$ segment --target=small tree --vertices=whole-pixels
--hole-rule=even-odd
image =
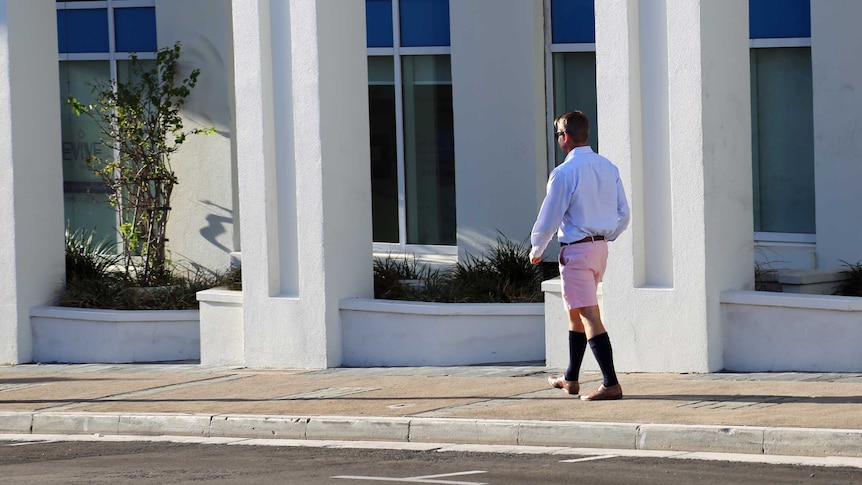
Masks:
[[[117,80],[97,81],[90,84],[95,98],[95,104],[84,105],[72,96],[68,100],[75,113],[87,115],[96,122],[103,136],[103,144],[109,148],[109,156],[102,158],[92,156],[88,161],[90,168],[102,178],[111,191],[109,198],[112,205],[118,208],[123,259],[127,274],[143,286],[161,285],[168,281],[171,274],[166,252],[166,228],[173,188],[178,182],[170,163],[170,156],[177,151],[190,134],[213,134],[214,128],[184,129],[180,111],[197,82],[200,70],[195,68],[186,78],[176,83],[177,67],[181,46],[179,42],[172,47],[160,49],[154,65],[139,60],[135,54],[130,55],[129,78],[121,83]]]

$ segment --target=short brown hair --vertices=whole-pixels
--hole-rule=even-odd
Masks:
[[[582,111],[577,110],[571,111],[559,116],[555,121],[555,128],[561,131],[565,131],[572,135],[576,142],[586,144],[588,140],[590,127],[588,118]]]

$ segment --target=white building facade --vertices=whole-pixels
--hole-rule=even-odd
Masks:
[[[827,269],[862,260],[862,230],[853,199],[862,178],[859,75],[862,68],[853,22],[862,12],[862,6],[851,0],[188,0],[104,0],[100,1],[0,0],[0,95],[5,107],[0,119],[4,150],[0,162],[0,280],[0,363],[30,362],[30,308],[51,303],[62,282],[63,222],[112,234],[114,216],[80,162],[99,142],[57,102],[66,94],[79,95],[89,78],[121,76],[129,52],[152,58],[157,48],[183,42],[182,69],[201,68],[201,78],[186,107],[187,126],[216,126],[216,136],[191,138],[173,160],[179,179],[168,237],[175,262],[221,270],[240,253],[243,267],[242,330],[244,364],[253,367],[331,367],[341,365],[343,347],[339,300],[372,297],[372,254],[402,253],[447,260],[480,253],[501,233],[514,240],[526,239],[541,201],[548,172],[561,160],[552,139],[552,118],[569,109],[582,109],[593,121],[592,146],[619,165],[633,210],[632,227],[614,244],[603,288],[603,309],[621,371],[710,371],[725,369],[729,343],[721,294],[754,288],[755,263],[772,268]]]

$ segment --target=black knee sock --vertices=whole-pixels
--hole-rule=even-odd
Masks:
[[[605,332],[590,339],[589,344],[603,375],[603,386],[608,387],[613,386],[618,384],[618,382],[614,367],[611,343],[607,333]]]
[[[585,352],[587,344],[586,333],[580,332],[569,331],[568,335],[569,351],[569,364],[564,377],[566,381],[577,381],[579,377],[579,372]]]

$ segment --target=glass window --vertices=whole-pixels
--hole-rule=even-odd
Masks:
[[[451,71],[449,51],[449,21],[448,0],[366,0],[367,39],[370,55],[368,59],[373,233],[373,242],[400,245],[456,245],[455,169]],[[392,19],[400,19],[399,25],[392,25]]]
[[[394,62],[392,56],[384,57],[369,57],[369,105],[371,156],[372,205],[373,223],[373,240],[378,242],[399,243],[399,237],[397,146],[396,112],[394,70]]]
[[[156,50],[157,45],[155,24],[156,20],[154,7],[143,7],[141,8],[124,8],[114,9],[116,48],[116,52],[151,52]]]
[[[793,48],[771,48],[751,49],[752,129],[753,180],[755,231],[787,233],[815,233],[812,69],[810,47]]]
[[[407,219],[407,244],[456,245],[454,142],[451,73],[449,56],[407,56],[402,59],[404,102],[405,184]]]
[[[74,9],[70,10],[57,10],[58,38],[59,53],[104,53],[109,52],[108,19],[106,9]]]
[[[810,25],[810,0],[749,0],[749,10],[750,38],[754,39],[769,38],[807,38],[811,36]]]
[[[551,0],[552,42],[556,44],[567,43],[595,43],[594,0]]]
[[[393,47],[392,0],[366,0],[366,23],[367,47],[375,48],[380,47]]]
[[[554,98],[554,117],[572,110],[579,110],[588,116],[590,123],[590,132],[589,145],[598,153],[598,133],[595,52],[561,52],[553,54]],[[561,163],[565,157],[560,150],[555,150],[557,164]]]
[[[101,179],[88,168],[88,159],[92,156],[102,157],[110,155],[109,149],[102,144],[100,128],[88,117],[75,115],[65,101],[68,95],[73,94],[83,103],[88,104],[94,102],[89,84],[96,79],[108,80],[110,76],[109,61],[60,62],[62,129],[61,135],[64,182],[65,214],[66,220],[72,229],[82,228],[95,229],[99,238],[116,239],[116,215],[114,209],[108,202],[108,191]]]
[[[106,81],[116,76],[121,80],[128,78],[126,54],[117,56],[117,52],[138,52],[141,59],[155,59],[156,41],[155,11],[151,2],[140,1],[130,2],[107,0],[100,3],[107,8],[91,8],[94,3],[57,2],[58,39],[62,133],[61,158],[64,176],[65,218],[71,229],[95,230],[98,237],[116,239],[116,210],[109,204],[108,190],[99,176],[92,173],[87,162],[91,156],[111,157],[110,149],[102,144],[100,129],[90,118],[73,114],[65,99],[71,94],[87,105],[93,101],[91,85],[98,81]],[[114,17],[115,39],[108,36],[108,16]],[[68,54],[74,54],[75,60],[68,60]]]
[[[555,139],[551,136],[553,119],[566,112],[574,110],[581,110],[590,119],[590,132],[589,143],[593,150],[598,152],[599,130],[597,112],[597,105],[594,4],[593,0],[550,0],[551,12],[551,32],[552,40],[550,62],[550,67],[552,74],[552,95],[548,103],[549,118],[548,126],[549,142],[549,160],[553,160],[555,166],[563,162],[566,155],[559,150]]]
[[[400,0],[399,4],[401,27],[400,25],[401,40],[400,45],[406,47],[433,46],[450,46],[449,19],[449,0]]]

